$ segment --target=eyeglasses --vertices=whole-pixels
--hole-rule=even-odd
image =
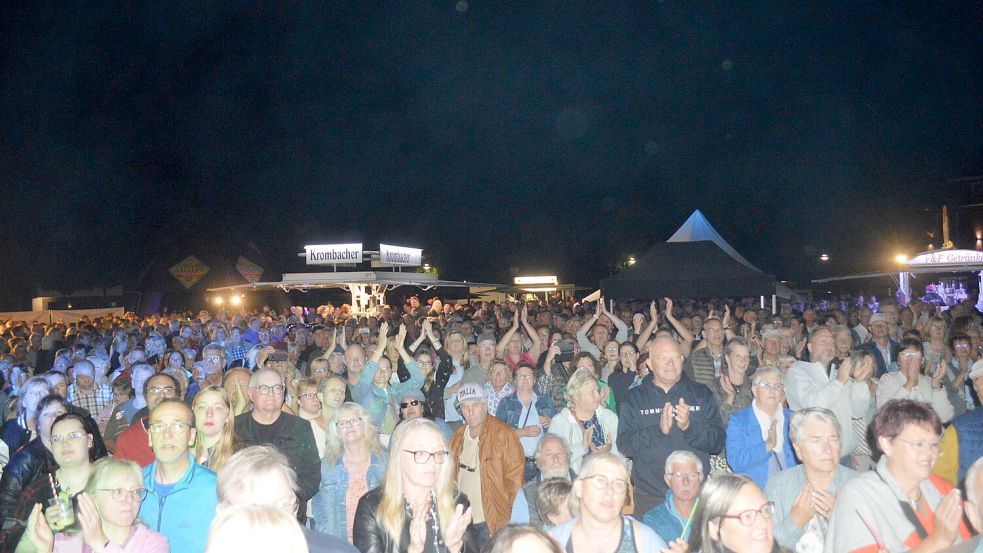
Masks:
[[[507,374],[508,374],[508,372],[504,370],[494,370],[489,372],[490,377],[491,376],[503,376]]]
[[[679,481],[702,481],[703,477],[703,474],[699,472],[686,473],[682,472],[674,472],[667,475],[672,479]]]
[[[429,360],[421,360],[417,361],[418,365],[422,365],[431,366],[433,365],[433,362]]]
[[[616,493],[625,493],[628,488],[628,482],[620,479],[610,479],[603,475],[594,475],[592,476],[587,476],[582,478],[582,480],[589,480],[595,489],[600,490],[612,489]]]
[[[419,406],[421,402],[418,400],[410,400],[412,401],[400,403],[400,406],[403,410],[412,406],[413,407]]]
[[[285,390],[285,386],[281,385],[267,386],[269,385],[259,385],[252,388],[257,391],[260,395],[264,396],[275,395],[282,395]]]
[[[164,387],[157,386],[147,388],[147,393],[152,395],[167,394],[176,394],[176,389],[172,386],[162,386]]]
[[[445,463],[449,455],[449,451],[443,450],[434,452],[422,451],[402,450],[405,452],[413,454],[414,460],[417,464],[424,464],[429,462],[432,457],[436,464],[441,464]]]
[[[320,368],[316,368],[312,369],[312,372],[315,373],[325,373],[327,372],[327,368],[322,368],[324,367]]]
[[[520,374],[515,376],[516,381],[517,380],[532,380],[536,378],[533,374],[523,373],[525,374]]]
[[[361,418],[346,420],[339,420],[336,424],[338,428],[342,430],[361,426],[362,422],[363,422]]]
[[[757,519],[759,513],[767,519],[771,519],[775,511],[775,507],[773,502],[767,502],[758,509],[753,509],[747,510],[735,515],[723,515],[719,518],[728,519],[738,519],[742,525],[747,526],[753,525]]]
[[[784,385],[780,383],[774,383],[763,381],[757,384],[758,387],[767,390],[780,391],[784,391]]]
[[[940,441],[936,441],[932,442],[919,440],[920,441],[910,441],[898,437],[893,438],[911,446],[918,451],[929,451],[936,453],[940,451]]]
[[[919,352],[901,352],[898,357],[905,358],[911,358],[920,357],[923,355]]]
[[[302,399],[311,400],[318,399],[318,394],[316,393],[307,393],[303,394],[299,394],[298,399]]]
[[[99,489],[98,491],[110,492],[112,499],[118,503],[122,503],[128,498],[137,502],[141,502],[146,498],[148,491],[144,488],[140,488],[132,490],[129,490],[121,488],[114,488],[112,489]]]
[[[153,434],[162,434],[168,429],[175,434],[183,432],[191,427],[191,425],[180,421],[175,421],[170,423],[160,422],[150,424],[149,429]]]
[[[71,432],[65,435],[52,435],[50,439],[52,443],[59,443],[64,441],[69,443],[73,443],[77,442],[82,439],[85,434],[76,430],[75,432]]]

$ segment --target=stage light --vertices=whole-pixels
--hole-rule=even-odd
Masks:
[[[824,253],[819,256],[820,261],[821,261],[825,262],[829,260],[829,255],[825,253]]]
[[[222,297],[215,297],[213,300],[213,302],[217,305],[222,305],[224,301]]]
[[[230,303],[235,306],[236,306],[240,305],[242,300],[241,296],[232,296],[230,299]]]
[[[905,264],[908,259],[906,255],[904,254],[899,254],[895,256],[895,260],[900,264]]]
[[[635,257],[636,256],[630,256],[627,261],[628,265],[634,265],[637,261]]]

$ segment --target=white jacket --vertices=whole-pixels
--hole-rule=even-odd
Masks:
[[[879,380],[876,392],[876,408],[880,408],[885,403],[894,399],[909,399],[930,404],[943,423],[949,422],[954,417],[954,408],[949,400],[944,387],[937,390],[932,388],[931,378],[921,375],[917,384],[910,390],[904,388],[907,379],[903,373],[899,371],[885,374]]]
[[[565,408],[552,418],[548,431],[565,439],[571,451],[570,467],[575,473],[579,473],[584,458],[588,452],[590,444],[584,444],[584,428],[577,420],[569,408]],[[611,453],[619,453],[616,442],[618,426],[618,417],[609,409],[599,406],[595,412],[601,427],[604,432],[606,441],[612,444]]]
[[[840,426],[841,457],[852,453],[859,444],[851,423],[854,418],[866,418],[871,398],[867,383],[856,382],[851,379],[844,385],[836,377],[836,371],[827,376],[825,367],[818,363],[797,361],[789,369],[784,381],[786,396],[790,409],[794,411],[812,407],[822,407],[831,410],[836,416]]]

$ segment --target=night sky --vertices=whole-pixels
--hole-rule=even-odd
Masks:
[[[0,18],[0,181],[5,199],[0,223],[0,308],[23,308],[36,287],[69,289],[121,283],[138,289],[165,258],[209,251],[230,257],[250,255],[267,268],[264,280],[305,269],[296,255],[306,243],[362,240],[370,250],[380,241],[422,247],[444,277],[506,282],[513,267],[591,286],[626,258],[667,237],[696,209],[701,209],[722,235],[755,265],[783,279],[803,279],[882,267],[901,250],[911,255],[940,239],[939,207],[983,201],[983,181],[953,181],[983,173],[983,3],[857,2],[790,8],[783,2],[470,2],[285,2],[82,4],[6,3]],[[958,210],[957,245],[971,247],[978,209]],[[824,250],[832,259],[826,266],[816,260]]]

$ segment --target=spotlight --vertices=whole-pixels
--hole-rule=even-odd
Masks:
[[[638,260],[634,257],[636,256],[630,256],[627,261],[628,265],[634,265],[637,261]]]
[[[241,296],[232,296],[230,299],[230,303],[235,306],[236,306],[240,305],[242,300]]]
[[[906,255],[904,254],[899,254],[895,256],[895,260],[900,264],[905,264],[908,259]]]
[[[222,297],[215,297],[213,300],[216,305],[222,305],[224,301]]]
[[[820,261],[821,261],[825,262],[829,260],[829,255],[825,253],[824,253],[819,256]]]

